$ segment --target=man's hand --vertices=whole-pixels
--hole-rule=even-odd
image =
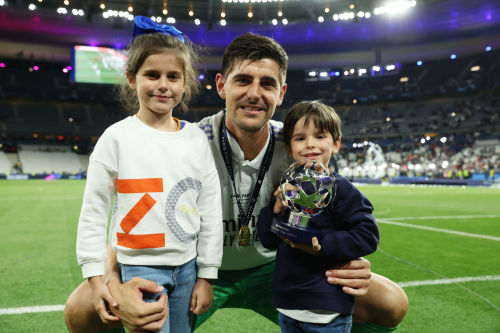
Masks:
[[[290,247],[295,248],[301,249],[301,250],[313,255],[318,256],[320,255],[321,250],[321,246],[317,238],[318,237],[313,237],[310,245],[299,243],[294,242],[288,239],[282,238],[284,242],[288,244]]]
[[[199,278],[196,283],[193,289],[190,305],[190,311],[197,315],[203,314],[211,307],[213,299],[213,289],[212,285],[207,279]]]
[[[348,294],[354,296],[363,296],[367,293],[371,277],[370,262],[362,257],[344,264],[334,266],[333,269],[326,271],[327,282],[331,284],[343,286],[343,291]]]
[[[93,303],[96,311],[104,324],[116,324],[120,323],[120,318],[111,314],[107,309],[106,304],[114,306],[118,306],[118,304],[111,295],[108,287],[104,284],[102,276],[94,276],[87,279],[91,287]]]
[[[154,293],[158,293],[163,291],[163,287],[151,281],[139,278],[135,278],[122,284],[118,279],[111,279],[108,283],[108,288],[119,304],[117,307],[109,306],[112,313],[119,317],[126,328],[131,332],[154,331],[159,331],[162,327],[167,317],[168,309],[167,296],[163,293],[156,302],[149,303],[143,301],[143,297],[142,290]]]

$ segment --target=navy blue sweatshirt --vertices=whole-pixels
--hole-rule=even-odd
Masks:
[[[288,220],[289,212],[283,216],[274,216],[273,212],[274,202],[261,210],[257,224],[258,236],[263,246],[272,250],[277,249],[276,263],[273,281],[274,304],[277,308],[302,310],[323,309],[345,314],[353,314],[354,297],[342,292],[342,286],[329,285],[326,280],[325,272],[337,264],[346,262],[374,252],[379,242],[379,232],[374,218],[372,214],[373,207],[369,200],[343,176],[335,173],[337,190],[335,197],[324,211],[318,216],[312,217],[309,223],[313,227],[321,230],[321,234],[318,240],[321,246],[320,256],[315,256],[296,248],[292,248],[270,231],[272,220],[276,218]]]

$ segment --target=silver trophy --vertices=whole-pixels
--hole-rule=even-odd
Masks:
[[[307,160],[293,163],[284,173],[282,177],[280,186],[282,190],[283,199],[290,210],[290,215],[288,221],[274,217],[271,227],[272,232],[284,238],[300,243],[311,244],[312,237],[317,237],[321,234],[319,230],[309,225],[311,217],[319,215],[335,196],[335,178],[321,162],[316,161]]]

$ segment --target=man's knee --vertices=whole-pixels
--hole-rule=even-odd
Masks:
[[[392,327],[399,325],[404,318],[408,309],[408,299],[403,289],[392,281],[382,276],[373,273],[368,292],[365,296],[356,298],[355,303],[355,307],[354,320],[361,322],[370,322],[381,326]]]
[[[408,308],[408,299],[406,294],[402,288],[397,285],[398,284],[393,283],[386,291],[382,296],[382,303],[383,305],[381,309],[384,313],[386,324],[385,326],[394,327],[400,324],[404,318],[407,312]]]
[[[105,329],[104,325],[95,311],[91,302],[90,303],[91,297],[88,283],[83,282],[71,293],[66,302],[64,312],[64,318],[66,326],[70,332],[75,333],[85,332],[86,333],[99,332]]]

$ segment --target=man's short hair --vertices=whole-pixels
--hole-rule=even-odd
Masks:
[[[288,64],[288,57],[285,51],[278,42],[271,38],[257,34],[247,33],[236,37],[226,49],[223,58],[221,71],[222,77],[227,77],[232,70],[236,62],[245,60],[256,61],[266,58],[274,60],[279,64],[280,72],[280,84],[283,85],[285,83]]]

